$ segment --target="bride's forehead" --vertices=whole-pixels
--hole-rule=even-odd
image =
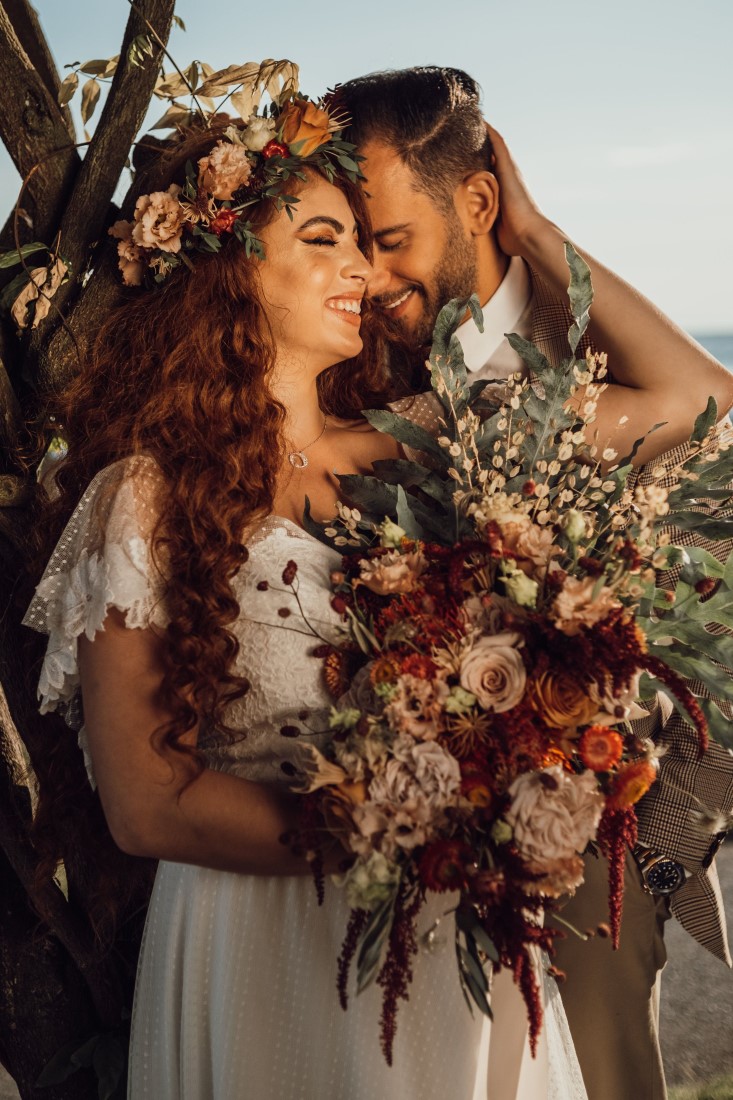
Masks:
[[[354,222],[353,214],[346,198],[341,190],[326,180],[309,181],[297,192],[298,203],[292,208],[293,216],[293,225],[297,227],[304,221],[318,214],[331,217],[344,222]]]

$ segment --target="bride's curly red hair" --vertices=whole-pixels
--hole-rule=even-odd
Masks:
[[[231,627],[240,613],[231,580],[246,560],[245,531],[272,511],[277,476],[284,456],[284,410],[269,388],[276,349],[261,302],[256,260],[246,258],[243,246],[231,238],[217,255],[195,254],[193,271],[181,264],[154,290],[121,291],[121,301],[101,327],[87,363],[59,399],[55,411],[69,450],[54,479],[59,494],[48,505],[45,523],[46,558],[89,483],[99,470],[127,456],[144,454],[153,458],[162,475],[152,549],[159,562],[165,561],[167,627],[162,634],[164,669],[162,698],[171,720],[153,736],[158,751],[187,753],[199,769],[203,761],[180,740],[200,721],[226,731],[226,705],[246,692],[248,683],[231,668],[239,646]],[[333,367],[318,379],[323,410],[343,418],[358,418],[361,409],[385,403],[388,383],[385,348],[379,320],[366,306],[363,327],[364,349],[357,359]],[[141,191],[159,189],[182,180],[185,162],[205,155],[220,134],[213,130],[190,136],[148,169]],[[47,825],[81,779],[77,760],[74,782],[59,761],[52,782],[42,783],[39,823]],[[337,178],[335,184],[346,195],[355,216],[362,250],[371,257],[372,237],[363,194],[358,186]],[[273,201],[253,206],[250,219],[256,232],[277,215]],[[291,192],[307,185],[307,180],[288,187]]]

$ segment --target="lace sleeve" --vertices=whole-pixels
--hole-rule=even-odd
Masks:
[[[89,485],[56,546],[23,621],[26,626],[49,635],[38,687],[41,713],[58,709],[72,728],[81,728],[77,655],[78,639],[83,633],[91,640],[102,628],[109,609],[116,608],[125,614],[126,627],[139,628],[166,623],[163,601],[164,579],[151,558],[151,539],[157,515],[156,498],[163,479],[152,457],[137,456],[116,462],[102,470]]]

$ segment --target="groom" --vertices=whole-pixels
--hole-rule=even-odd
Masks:
[[[451,298],[477,293],[484,312],[483,334],[469,320],[458,330],[471,380],[504,378],[524,366],[503,335],[511,331],[533,341],[552,363],[568,355],[567,332],[571,320],[563,294],[545,283],[518,254],[506,255],[498,242],[499,185],[492,171],[492,147],[479,105],[479,89],[471,78],[459,70],[429,67],[370,75],[347,82],[336,94],[353,121],[348,136],[366,158],[364,169],[375,236],[375,300],[403,339],[394,341],[394,364],[405,388],[414,392],[427,388],[420,348],[429,344],[438,309]],[[590,1100],[655,1100],[666,1096],[657,1031],[659,975],[666,960],[663,929],[670,912],[708,949],[731,966],[719,887],[713,860],[720,840],[693,823],[700,800],[727,813],[733,810],[733,757],[714,743],[700,761],[692,731],[658,706],[637,732],[642,736],[671,732],[669,752],[662,757],[659,781],[638,807],[640,849],[627,859],[626,896],[619,952],[612,952],[607,938],[582,942],[572,935],[560,943],[555,963],[569,975],[561,990]],[[603,863],[589,856],[585,883],[563,910],[563,917],[583,930],[606,920],[606,881]],[[656,893],[650,871],[657,865],[680,883],[673,894]],[[732,545],[705,544],[711,552],[728,554]],[[418,354],[405,354],[404,343]]]

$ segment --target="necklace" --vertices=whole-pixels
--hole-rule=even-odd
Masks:
[[[301,449],[287,454],[288,460],[293,467],[297,469],[303,469],[308,466],[309,461],[304,452],[317,443],[323,436],[326,430],[327,424],[327,418],[324,414],[324,420],[322,429],[317,437]]]

